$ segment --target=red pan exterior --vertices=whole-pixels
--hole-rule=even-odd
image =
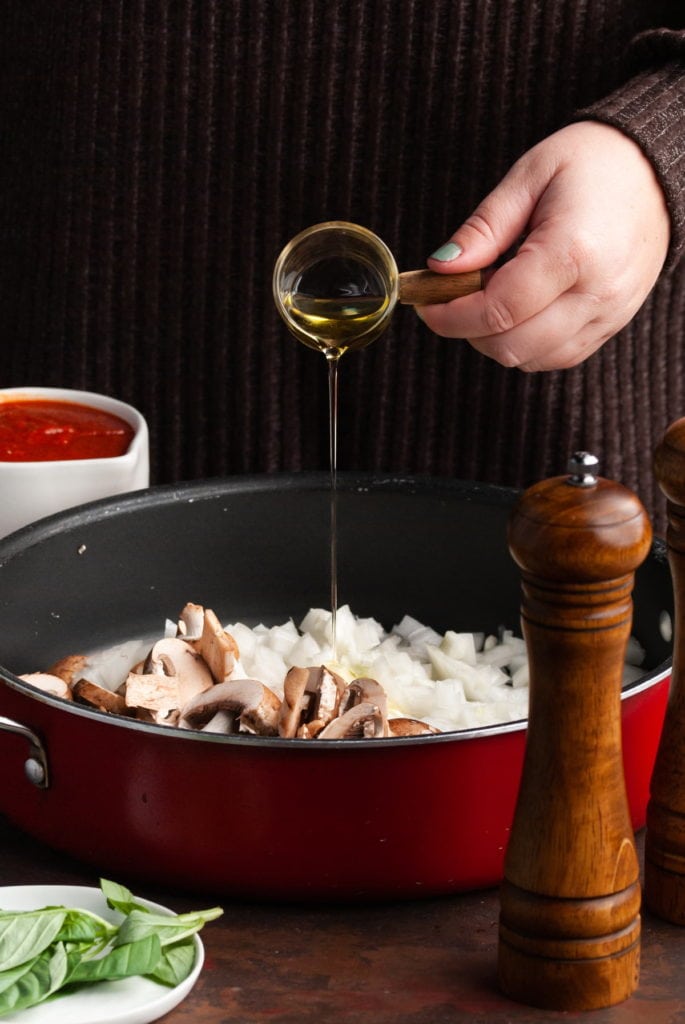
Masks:
[[[1,698],[3,713],[31,725],[44,738],[51,769],[51,787],[41,792],[24,778],[25,741],[11,736],[0,746],[0,774],[13,783],[3,791],[3,809],[11,820],[50,845],[90,862],[98,871],[179,888],[273,899],[397,898],[439,894],[493,885],[500,880],[523,760],[525,732],[521,729],[468,738],[419,743],[389,742],[361,748],[290,745],[258,746],[248,739],[227,748],[224,742],[195,741],[80,715],[6,687]],[[649,780],[658,742],[668,683],[667,677],[623,703],[626,779],[634,827],[643,826]]]
[[[0,714],[32,728],[43,740],[50,766],[50,787],[41,791],[23,776],[27,745],[22,737],[0,733],[0,809],[15,823],[49,845],[90,863],[98,873],[184,890],[279,900],[413,898],[494,885],[500,880],[523,760],[525,732],[522,724],[425,739],[331,743],[197,736],[92,713],[38,693],[6,671],[0,685]],[[669,676],[665,668],[623,699],[624,756],[630,808],[635,828],[644,823],[649,783],[665,708]]]

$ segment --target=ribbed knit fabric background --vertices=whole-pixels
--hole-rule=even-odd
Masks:
[[[289,337],[271,299],[271,271],[281,247],[303,227],[327,219],[351,219],[376,231],[394,252],[401,270],[420,267],[524,150],[626,77],[622,53],[631,37],[665,17],[658,2],[593,0],[572,4],[456,0],[21,0],[0,12],[0,385],[35,384],[80,387],[111,393],[138,406],[149,419],[155,482],[239,473],[326,468],[327,448],[326,361]],[[409,309],[398,309],[383,340],[341,362],[340,468],[406,471],[520,485],[563,471],[570,451],[585,447],[600,456],[603,473],[636,488],[659,522],[662,514],[651,471],[652,451],[667,424],[685,412],[683,266],[664,277],[632,325],[581,367],[562,373],[530,375],[500,368],[460,342],[435,339]]]

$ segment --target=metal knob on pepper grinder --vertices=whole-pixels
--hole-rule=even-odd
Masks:
[[[639,977],[641,895],[638,864],[625,787],[622,758],[620,696],[625,649],[631,631],[634,572],[648,553],[653,532],[639,499],[625,487],[595,476],[596,458],[580,452],[569,463],[570,476],[547,479],[525,491],[514,508],[509,525],[509,547],[522,575],[522,625],[528,648],[530,673],[530,712],[523,774],[506,857],[501,899],[498,957],[499,983],[505,993],[518,1001],[553,1010],[581,1010],[613,1005],[632,995]]]
[[[683,627],[685,611],[685,417],[670,425],[655,453],[655,475],[667,499],[668,523],[666,539],[674,593],[675,626],[672,671],[669,698],[651,782],[647,814],[647,827],[645,845],[645,903],[653,913],[676,924],[685,925],[685,631]]]

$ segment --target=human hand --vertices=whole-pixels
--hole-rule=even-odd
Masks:
[[[609,125],[587,121],[566,126],[527,152],[441,249],[427,260],[431,271],[454,273],[487,267],[525,234],[515,256],[487,275],[484,290],[443,304],[420,307],[420,316],[436,334],[450,338],[465,338],[478,350],[505,366],[531,371],[569,368],[583,361],[629,322],[647,297],[665,261],[670,237],[670,221],[662,191],[649,160],[631,139]]]

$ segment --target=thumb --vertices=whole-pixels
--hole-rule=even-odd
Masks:
[[[525,157],[515,165],[495,188],[447,241],[428,257],[428,265],[431,270],[446,273],[455,273],[485,268],[491,265],[524,234],[539,197],[549,181],[532,178]]]

